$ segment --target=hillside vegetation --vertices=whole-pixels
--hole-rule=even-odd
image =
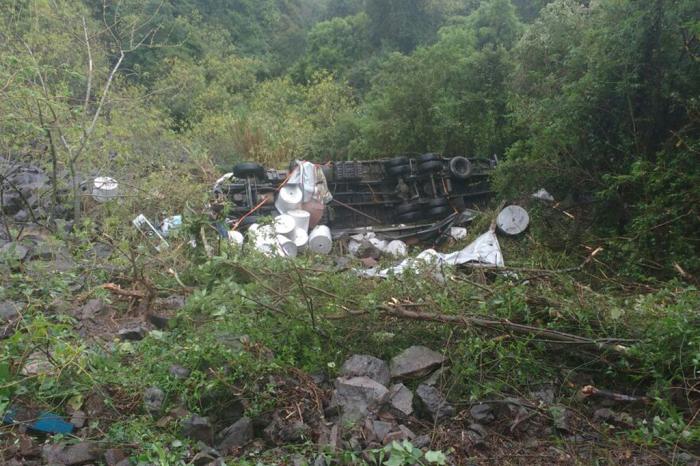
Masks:
[[[306,464],[692,464],[700,453],[700,295],[700,3],[693,0],[229,0],[0,0],[0,203],[3,207],[0,229],[0,415],[11,406],[87,418],[84,427],[70,435],[29,436],[9,423],[0,427],[0,464],[51,464],[50,447],[94,441],[100,450],[117,449],[137,464]],[[240,160],[285,169],[294,158],[314,161],[372,159],[427,152],[499,159],[491,181],[495,195],[462,241],[447,246],[460,249],[488,227],[501,199],[525,204],[532,222],[526,235],[501,240],[509,274],[471,268],[454,270],[439,280],[427,273],[383,280],[362,278],[353,271],[362,264],[309,255],[290,262],[231,247],[215,237],[205,210],[213,182]],[[349,356],[367,353],[387,361],[412,345],[427,346],[447,358],[436,384],[455,410],[449,422],[404,421],[418,435],[407,444],[381,445],[350,427],[335,444],[328,440],[332,382]],[[214,455],[186,423],[203,416],[217,433],[244,415],[251,420],[256,440]],[[130,224],[140,212],[151,218],[183,213],[186,225],[160,254]],[[101,174],[120,180],[119,202],[96,204],[85,192],[85,182]],[[20,163],[45,174],[40,195],[14,185],[23,181],[6,168]],[[532,200],[529,195],[544,186],[558,202],[552,207]],[[477,418],[473,408],[490,402],[494,419]],[[111,463],[101,453],[71,464]],[[139,338],[119,338],[119,331],[140,325]],[[154,386],[162,395],[158,409],[148,408]],[[421,380],[404,383],[415,391]]]

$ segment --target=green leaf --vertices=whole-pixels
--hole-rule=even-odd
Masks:
[[[429,462],[429,463],[433,463],[439,465],[446,465],[446,455],[440,451],[432,451],[432,450],[425,453],[425,460]]]

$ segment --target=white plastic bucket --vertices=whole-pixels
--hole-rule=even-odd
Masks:
[[[229,230],[228,233],[228,239],[230,244],[234,244],[238,246],[242,245],[244,241],[244,236],[239,231],[233,230]]]
[[[297,184],[285,184],[280,190],[274,205],[280,213],[285,213],[291,210],[298,209],[303,199],[303,191]]]
[[[277,234],[286,236],[291,238],[291,234],[292,235],[296,226],[296,222],[294,218],[289,215],[283,214],[276,217],[274,227]]]
[[[299,209],[295,209],[287,212],[287,215],[291,216],[296,222],[296,227],[304,230],[304,232],[308,232],[310,217],[310,213],[307,211]]]
[[[392,240],[386,245],[385,252],[393,256],[398,257],[405,257],[407,254],[407,245],[403,241],[399,240]]]
[[[332,247],[331,231],[326,225],[317,225],[312,231],[309,236],[308,246],[311,251],[320,254],[330,254]]]
[[[303,251],[306,247],[309,239],[308,233],[304,229],[297,227],[293,233],[293,240],[297,247],[297,251],[299,252]]]
[[[115,179],[108,177],[96,177],[93,182],[92,196],[97,202],[102,203],[108,202],[116,197],[118,193],[118,183]]]
[[[295,242],[285,236],[281,235],[277,235],[276,239],[279,253],[283,256],[290,257],[296,257],[297,253],[297,247]]]

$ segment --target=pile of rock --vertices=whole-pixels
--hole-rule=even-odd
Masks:
[[[376,448],[396,440],[411,440],[417,446],[428,446],[428,436],[417,436],[408,426],[416,423],[415,415],[434,423],[443,423],[455,414],[455,409],[447,401],[442,393],[428,380],[418,385],[414,393],[401,382],[428,376],[446,362],[443,355],[423,346],[412,346],[393,358],[389,363],[369,355],[354,355],[345,362],[340,370],[341,377],[336,378],[327,416],[331,424],[330,433],[341,437],[343,428],[350,426],[348,439],[343,447],[356,450]],[[331,439],[328,443],[334,446],[338,439]]]

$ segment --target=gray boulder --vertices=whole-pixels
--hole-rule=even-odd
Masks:
[[[182,428],[182,432],[183,436],[202,442],[209,445],[213,442],[213,429],[208,418],[195,415],[193,415],[183,421]]]
[[[218,434],[221,439],[217,449],[224,455],[229,454],[236,449],[242,447],[253,439],[253,424],[251,419],[247,417],[243,417],[230,426]]]
[[[442,394],[433,386],[422,384],[416,390],[416,398],[419,411],[431,420],[438,423],[442,422],[451,417],[455,414],[455,409],[446,400]]]
[[[392,386],[389,391],[388,400],[391,408],[401,415],[408,416],[413,413],[413,393],[403,384],[399,383]]]
[[[49,464],[56,464],[68,466],[76,465],[80,465],[97,461],[102,456],[102,448],[95,442],[85,441],[76,444],[68,445],[64,443],[54,444],[45,446],[42,451],[42,456],[44,461]]]
[[[368,377],[381,384],[387,386],[390,381],[390,373],[388,364],[384,361],[375,357],[368,355],[353,355],[343,364],[340,370],[341,375],[348,378],[364,376]]]
[[[150,387],[145,390],[143,395],[144,401],[144,407],[147,412],[154,414],[159,413],[162,409],[165,400],[165,396],[164,391],[157,387]]]
[[[391,377],[399,379],[421,377],[444,363],[446,359],[443,355],[423,346],[413,346],[408,348],[391,360],[390,369]]]
[[[331,401],[331,407],[341,407],[342,417],[343,422],[355,422],[365,417],[384,400],[385,396],[388,392],[387,388],[383,385],[365,376],[360,377],[346,378],[342,377],[338,378],[335,383],[336,388]]]
[[[14,320],[15,318],[19,316],[19,310],[23,308],[23,304],[17,302],[11,301],[4,301],[0,303],[0,324]]]

